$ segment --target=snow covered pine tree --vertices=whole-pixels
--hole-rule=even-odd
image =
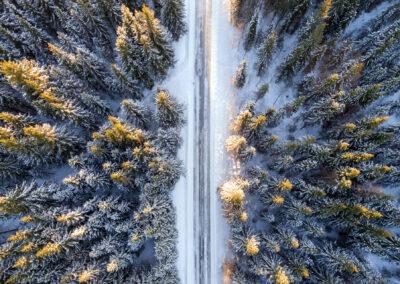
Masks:
[[[231,126],[231,134],[226,141],[226,149],[241,166],[218,189],[223,205],[223,214],[230,226],[230,239],[233,255],[225,264],[228,278],[234,283],[399,283],[400,240],[398,233],[400,214],[397,189],[400,184],[399,165],[399,120],[400,60],[400,4],[395,1],[374,0],[370,1],[313,0],[251,1],[255,9],[245,10],[244,1],[231,0],[231,16],[236,26],[244,29],[243,50],[249,67],[246,71],[246,83],[243,88],[236,90],[239,102],[245,102]]]
[[[176,155],[181,143],[180,132],[183,122],[182,106],[167,90],[163,90],[164,99],[150,87],[161,83],[174,63],[174,54],[170,38],[177,39],[185,32],[184,7],[182,1],[165,1],[159,6],[150,1],[95,0],[61,1],[54,0],[42,1],[8,0],[0,2],[0,213],[2,224],[11,224],[10,230],[0,232],[0,283],[179,283],[175,264],[177,256],[176,243],[175,213],[170,193],[182,170]],[[163,27],[155,16],[162,14]],[[157,7],[156,13],[148,7]]]

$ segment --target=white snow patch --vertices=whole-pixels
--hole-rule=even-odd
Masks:
[[[358,31],[359,30],[369,22],[374,19],[388,9],[393,3],[392,1],[387,1],[380,4],[375,8],[369,12],[364,12],[355,19],[350,24],[346,29],[344,33],[345,36],[353,33]]]
[[[267,68],[261,76],[257,76],[258,64],[258,51],[262,46],[263,42],[254,47],[247,53],[241,46],[240,51],[241,59],[247,59],[247,78],[245,86],[238,91],[238,106],[241,107],[251,100],[255,101],[256,97],[255,93],[265,83],[269,83],[269,90],[262,99],[258,100],[255,106],[256,112],[265,113],[269,108],[274,107],[277,111],[287,103],[295,99],[296,91],[294,87],[283,82],[277,82],[277,74],[279,74],[279,68],[286,58],[293,50],[297,45],[297,33],[290,35],[285,35],[282,41],[282,46],[277,47]],[[288,125],[292,124],[294,117],[284,119],[277,127],[270,130],[272,135],[277,135],[280,141],[285,140],[289,134],[287,129]],[[268,16],[265,19],[260,17],[259,28],[264,27],[264,39],[268,36],[267,31],[270,27],[276,26],[275,19]]]
[[[193,195],[194,183],[193,177],[194,163],[194,124],[195,76],[194,72],[195,66],[195,5],[195,1],[187,0],[185,2],[187,11],[186,20],[188,31],[175,45],[176,63],[174,69],[170,71],[168,78],[163,83],[163,87],[169,90],[172,95],[176,97],[179,102],[184,104],[186,108],[186,123],[181,132],[183,139],[183,144],[178,153],[178,157],[183,163],[185,169],[185,173],[180,179],[176,185],[172,195],[177,215],[176,224],[178,232],[178,241],[177,245],[178,253],[177,267],[179,273],[179,277],[182,283],[195,283],[195,266],[194,241],[193,234],[194,230],[193,203],[194,199]]]
[[[207,12],[211,13],[211,22],[209,28],[209,59],[208,64],[209,72],[208,76],[209,80],[210,102],[210,163],[211,183],[210,187],[212,191],[210,195],[211,224],[210,228],[211,243],[210,247],[211,251],[211,283],[222,283],[222,264],[230,250],[226,249],[229,232],[229,228],[222,216],[222,206],[216,189],[232,174],[228,172],[227,157],[224,146],[225,141],[229,134],[229,121],[232,119],[235,112],[235,94],[231,83],[231,79],[235,72],[241,60],[237,53],[241,31],[234,28],[229,22],[229,8],[230,2],[226,0],[217,0],[208,2]]]

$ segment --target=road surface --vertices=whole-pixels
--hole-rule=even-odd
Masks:
[[[181,282],[186,284],[208,284],[221,283],[221,269],[226,250],[225,245],[228,234],[228,228],[222,217],[221,208],[217,194],[217,188],[227,176],[225,163],[224,142],[228,134],[228,127],[233,99],[232,89],[230,79],[236,68],[237,63],[235,52],[236,48],[234,43],[235,31],[229,24],[229,14],[226,3],[221,0],[186,0],[188,32],[178,43],[176,47],[177,61],[176,65],[165,84],[168,90],[186,105],[187,113],[186,118],[187,122],[182,132],[184,143],[178,155],[185,165],[185,176],[180,179],[174,191],[174,202],[177,210],[178,248],[178,268]]]

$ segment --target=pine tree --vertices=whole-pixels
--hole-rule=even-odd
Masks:
[[[258,23],[259,19],[259,12],[256,12],[252,17],[252,18],[249,24],[248,29],[247,35],[244,43],[244,47],[247,52],[253,45],[256,39]]]
[[[56,0],[42,1],[33,1],[19,0],[19,5],[22,5],[25,12],[32,16],[34,18],[36,23],[43,24],[46,28],[46,30],[52,30],[56,28],[60,27],[60,23],[59,23],[55,14],[55,8],[65,9],[67,5],[61,1]]]
[[[29,176],[28,172],[28,168],[18,161],[17,161],[11,157],[2,155],[0,158],[0,176],[2,180],[5,184],[9,181],[15,181],[20,178],[24,177]]]
[[[357,0],[346,1],[341,0],[337,1],[333,1],[331,9],[329,11],[329,17],[327,30],[330,32],[334,32],[343,30],[357,14],[358,2],[361,2]]]
[[[41,125],[29,125],[21,127],[23,129],[15,130],[11,128],[2,128],[2,138],[0,142],[6,151],[17,156],[22,161],[27,164],[40,164],[53,162],[63,158],[68,158],[70,154],[76,153],[80,150],[82,141],[77,136],[63,128],[52,127],[50,124],[43,124]]]
[[[174,63],[174,53],[168,36],[163,29],[158,20],[154,15],[154,12],[144,4],[141,12],[137,11],[135,12],[135,16],[141,29],[140,40],[144,49],[144,53],[149,59],[150,68],[156,79],[161,79],[165,78],[168,68],[172,67]]]
[[[338,270],[343,270],[349,273],[358,273],[360,268],[358,268],[356,264],[358,264],[356,260],[351,256],[348,255],[339,249],[336,250],[332,248],[332,246],[327,245],[329,246],[325,247],[321,253],[322,256],[325,261],[324,266],[325,266],[329,267],[330,271],[334,272]]]
[[[230,3],[230,21],[235,25],[237,24],[240,19],[240,14],[241,6],[243,5],[243,1],[241,0],[231,0]]]
[[[328,18],[328,14],[331,8],[332,2],[331,0],[326,0],[322,3],[321,7],[316,9],[314,13],[301,31],[299,38],[300,42],[293,52],[286,58],[284,63],[282,64],[279,79],[287,79],[295,73],[298,72],[308,59],[313,50],[321,44],[323,37],[324,31],[326,27],[326,19]]]
[[[161,18],[162,20],[162,24],[167,27],[172,36],[173,40],[178,40],[186,31],[186,25],[184,21],[185,16],[184,13],[184,3],[180,0],[163,0],[162,6],[163,5]]]
[[[0,32],[3,35],[17,48],[22,49],[23,53],[33,54],[38,57],[46,56],[47,50],[46,43],[49,39],[49,35],[45,32],[32,23],[36,22],[31,17],[27,16],[24,12],[19,9],[13,4],[8,1],[4,2],[5,7],[3,8],[8,12],[3,14],[3,24],[1,25]],[[19,30],[20,37],[14,32]]]
[[[239,114],[236,119],[232,124],[230,128],[236,133],[240,134],[243,133],[248,129],[251,122],[251,120],[253,116],[253,111],[252,113],[251,109],[245,108]]]
[[[308,113],[305,113],[305,118],[307,122],[314,123],[322,122],[326,121],[339,114],[343,112],[346,105],[338,102],[333,98],[328,98],[330,99],[325,99],[321,100],[314,105],[310,109]]]
[[[267,83],[262,85],[261,85],[259,89],[258,89],[256,93],[257,99],[258,100],[262,99],[266,94],[269,90],[270,85]]]
[[[140,84],[136,83],[137,81],[131,80],[127,73],[122,70],[117,66],[114,64],[110,64],[114,79],[110,84],[112,89],[117,89],[120,93],[125,94],[129,94],[129,96],[138,97],[140,98],[142,96],[140,91],[138,88]]]
[[[23,89],[23,93],[27,100],[31,101],[37,99],[41,93],[43,93],[46,89],[48,81],[48,77],[45,70],[37,65],[36,62],[24,59],[19,62],[8,61],[4,61],[0,63],[1,72],[7,79],[11,84],[20,89],[24,88]]]
[[[148,68],[148,59],[146,59],[144,52],[144,48],[142,45],[141,38],[143,37],[141,29],[137,20],[127,7],[121,4],[122,18],[122,23],[117,32],[118,36],[116,43],[116,48],[119,53],[121,63],[125,72],[130,75],[130,80],[138,80],[148,88],[151,88],[153,84],[153,79]]]
[[[115,30],[118,22],[120,22],[120,0],[95,0],[97,6],[107,18],[110,23]]]
[[[58,97],[50,92],[45,92],[40,95],[40,100],[33,102],[34,106],[38,108],[40,112],[44,115],[61,119],[67,119],[71,121],[75,124],[84,127],[92,128],[94,126],[95,122],[92,115],[86,110],[81,107],[73,100],[68,99],[62,95]]]
[[[225,144],[225,149],[233,155],[238,159],[242,161],[247,161],[252,158],[255,152],[255,148],[253,147],[248,147],[246,138],[242,136],[236,135],[232,135],[227,138]]]
[[[179,135],[179,130],[174,128],[169,128],[171,129],[163,130],[164,129],[159,130],[158,134],[158,138],[161,149],[166,152],[174,156],[178,155],[177,154],[177,149],[179,149],[181,144],[182,144],[182,140],[180,136]]]
[[[247,64],[246,60],[243,60],[240,67],[237,69],[235,77],[233,79],[233,85],[237,88],[242,88],[244,85],[246,81],[246,64]]]
[[[276,32],[275,30],[271,32],[270,32],[268,36],[265,40],[260,49],[258,53],[258,57],[259,61],[258,66],[258,74],[259,76],[266,70],[267,66],[271,59],[276,46]]]
[[[54,184],[50,185],[45,185],[39,186],[35,181],[30,184],[24,183],[18,186],[13,190],[8,191],[5,195],[1,197],[0,206],[0,211],[4,213],[12,215],[15,214],[26,214],[30,212],[40,211],[41,210],[49,207],[49,202],[55,201],[54,196],[58,189],[59,191],[59,186]]]
[[[16,16],[17,19],[21,27],[22,26],[23,27],[25,31],[21,36],[25,37],[29,41],[31,45],[35,46],[39,49],[38,51],[42,54],[43,54],[47,53],[46,42],[47,41],[49,37],[46,33],[39,29],[29,22],[20,16]]]
[[[234,204],[242,202],[245,196],[244,189],[248,188],[250,186],[249,185],[248,181],[240,178],[234,178],[224,183],[220,188],[220,195],[223,202],[230,203]]]
[[[108,35],[107,23],[104,18],[103,14],[99,13],[100,10],[97,5],[88,0],[79,0],[74,3],[70,3],[70,16],[74,26],[73,27],[75,32],[78,37],[85,37],[89,42],[93,42],[94,46],[98,47],[107,57],[111,53],[110,48],[111,39],[109,33]]]
[[[175,217],[171,193],[182,172],[182,163],[175,158],[182,142],[179,134],[183,119],[183,107],[169,95],[150,106],[140,100],[143,86],[151,87],[154,81],[164,78],[168,69],[173,65],[173,53],[169,38],[152,11],[145,6],[133,15],[124,5],[120,16],[120,0],[38,1],[14,0],[0,3],[1,19],[0,32],[0,177],[4,185],[0,195],[0,213],[5,220],[18,223],[18,229],[6,238],[0,248],[0,283],[96,282],[109,283],[138,281],[175,283],[179,281],[175,264],[177,260]],[[136,100],[126,99],[121,105],[122,117],[116,116],[117,106],[105,97],[114,98],[123,95]],[[113,63],[114,33],[118,24],[117,64]],[[155,262],[144,264],[143,257],[149,251]],[[132,1],[128,4],[134,9],[141,7],[140,1]],[[63,176],[69,171],[66,167],[67,160],[73,171],[67,176]],[[162,10],[156,4],[156,15]],[[96,128],[96,132],[91,133],[91,128]]]
[[[6,112],[2,112],[1,114],[0,112],[0,120],[4,122],[6,125],[19,131],[22,130],[23,127],[32,126],[38,123],[38,120],[34,117],[27,115],[19,114],[15,115],[11,113]]]
[[[167,90],[159,90],[156,98],[157,110],[157,118],[160,125],[163,128],[179,127],[184,123],[183,114],[183,109],[182,105],[177,102],[175,98],[171,96]]]
[[[65,51],[61,48],[56,46],[49,43],[48,46],[53,55],[57,58],[59,62],[69,70],[79,76],[81,76],[87,80],[92,86],[96,88],[100,87],[104,89],[110,88],[104,84],[107,82],[111,82],[112,80],[108,69],[106,64],[94,54],[88,50],[80,47],[76,48],[76,54],[72,54]]]
[[[148,110],[144,104],[139,101],[127,100],[123,100],[122,103],[121,107],[124,114],[126,115],[127,119],[137,127],[142,128],[147,128],[147,127],[149,123],[148,115]]]
[[[65,97],[63,90],[57,88],[51,87],[49,72],[42,67],[38,66],[36,62],[24,59],[19,62],[4,61],[0,63],[1,73],[6,76],[7,80],[14,86],[23,93],[24,97],[36,108],[44,115],[62,119],[69,119],[74,123],[81,126],[92,127],[94,123],[93,117],[83,108],[75,100]]]
[[[77,152],[81,146],[82,141],[75,135],[63,127],[52,127],[46,123],[41,125],[29,126],[23,128],[24,135],[27,137],[27,142],[30,146],[39,145],[48,148],[52,153],[56,153],[62,157],[68,156],[72,153]]]
[[[298,27],[301,22],[304,15],[305,14],[312,3],[310,0],[302,0],[300,1],[295,1],[295,3],[292,8],[288,11],[289,13],[285,16],[285,20],[280,30],[288,32],[292,34]],[[284,5],[280,5],[275,9],[282,9],[280,8]]]

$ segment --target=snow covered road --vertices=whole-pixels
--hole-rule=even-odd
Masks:
[[[235,54],[236,50],[234,39],[235,30],[229,23],[229,13],[228,4],[220,0],[204,0],[200,1],[186,0],[188,32],[176,45],[177,62],[164,86],[182,102],[186,105],[186,125],[182,132],[184,143],[179,153],[179,158],[183,161],[185,168],[185,174],[178,183],[174,191],[174,200],[177,212],[178,244],[178,268],[181,281],[188,284],[201,283],[221,283],[222,279],[221,272],[228,233],[228,228],[222,217],[221,208],[217,194],[217,187],[227,175],[226,170],[224,148],[224,141],[228,134],[228,127],[233,99],[232,87],[230,83],[230,79],[236,68],[237,62]]]
[[[207,0],[207,30],[208,38],[207,51],[207,59],[209,90],[209,99],[210,141],[210,176],[209,180],[210,184],[210,233],[211,237],[210,248],[210,281],[205,283],[222,283],[223,279],[222,272],[223,261],[228,250],[226,244],[229,233],[229,228],[222,215],[222,209],[217,190],[218,186],[224,182],[229,176],[228,169],[233,168],[227,164],[228,158],[224,149],[225,141],[229,134],[229,124],[235,111],[235,92],[230,80],[234,74],[239,63],[239,59],[237,54],[239,38],[238,32],[229,22],[229,14],[230,0]]]

